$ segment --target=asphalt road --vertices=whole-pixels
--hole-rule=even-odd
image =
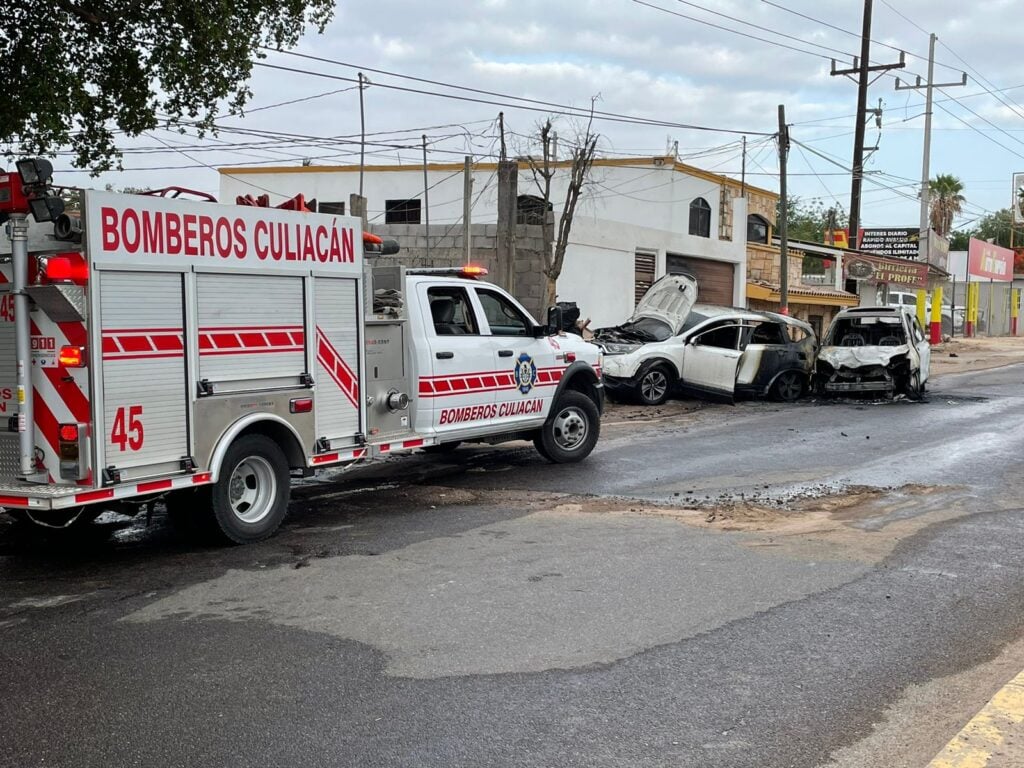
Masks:
[[[636,411],[612,410],[597,451],[582,466],[550,466],[525,447],[460,450],[451,456],[414,456],[355,473],[345,482],[312,482],[297,489],[289,523],[274,540],[243,548],[208,548],[186,540],[166,525],[158,509],[150,523],[107,517],[90,535],[67,541],[31,536],[15,524],[0,524],[0,766],[96,766],[883,766],[923,765],[1001,683],[1005,669],[1024,670],[1024,520],[1017,463],[1024,441],[1024,365],[939,380],[927,403],[742,403],[638,421]]]

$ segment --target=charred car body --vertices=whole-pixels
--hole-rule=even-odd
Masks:
[[[916,399],[924,391],[929,374],[930,345],[915,315],[901,308],[885,307],[858,307],[844,310],[837,314],[824,337],[815,366],[815,383],[820,393],[829,394],[860,392],[873,392],[888,395],[903,394]]]
[[[807,391],[814,360],[815,338],[810,325],[781,315],[695,303],[698,290],[694,278],[672,274],[657,281],[642,299],[631,319],[619,326],[596,330],[594,341],[605,350],[603,372],[606,391],[613,397],[649,405],[661,404],[675,389],[732,398],[738,394],[771,395],[784,400],[795,400]]]

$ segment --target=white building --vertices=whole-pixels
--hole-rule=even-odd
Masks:
[[[698,277],[702,301],[738,306],[746,303],[748,199],[756,201],[751,207],[754,230],[766,233],[774,222],[775,193],[748,187],[745,200],[738,181],[676,162],[673,158],[651,157],[632,159],[597,159],[578,205],[558,289],[559,300],[576,301],[595,327],[619,323],[630,315],[637,300],[652,280],[669,272],[686,271]],[[419,224],[462,226],[464,185],[463,163],[420,166],[366,166],[362,183],[370,223]],[[272,205],[299,194],[318,201],[319,209],[345,213],[349,196],[360,192],[359,166],[306,166],[302,167],[254,167],[221,169],[221,200],[230,201],[237,196],[270,194]],[[497,222],[497,163],[478,163],[472,167],[472,224],[492,224]],[[539,191],[527,162],[519,161],[518,204],[520,223],[533,221],[539,213]],[[556,225],[568,178],[568,163],[562,163],[553,181],[552,200]]]

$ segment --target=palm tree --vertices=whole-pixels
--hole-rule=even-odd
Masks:
[[[947,236],[951,230],[954,217],[962,212],[962,208],[965,198],[962,193],[964,188],[962,182],[956,177],[950,174],[939,174],[929,182],[930,198],[930,220],[932,228],[940,235]]]

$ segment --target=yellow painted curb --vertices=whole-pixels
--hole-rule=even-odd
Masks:
[[[929,764],[926,768],[985,768],[996,754],[1003,749],[1008,736],[1019,730],[1024,722],[1024,671],[996,693],[986,705],[946,746]],[[1015,760],[1024,762],[1024,754],[1015,756]],[[1018,747],[1024,753],[1024,739]],[[1021,762],[1014,762],[1009,764],[1020,766]]]

